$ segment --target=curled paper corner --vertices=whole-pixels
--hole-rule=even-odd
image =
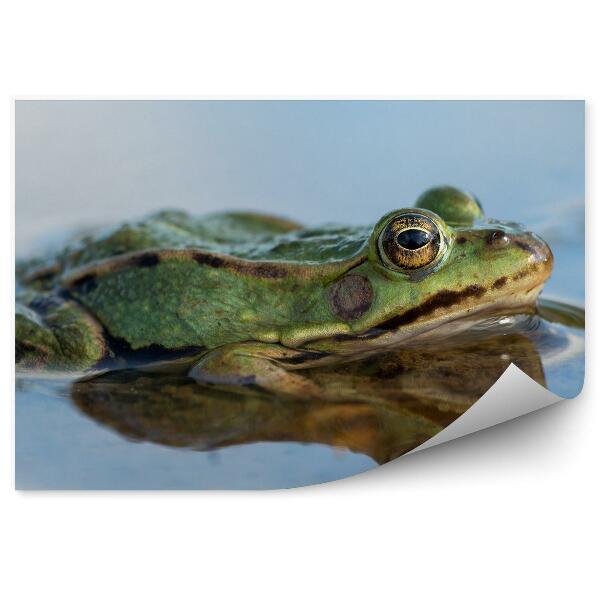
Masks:
[[[512,362],[501,376],[478,401],[473,404],[467,411],[444,429],[428,440],[408,453],[414,453],[457,438],[465,436],[551,405],[563,399],[536,382]]]

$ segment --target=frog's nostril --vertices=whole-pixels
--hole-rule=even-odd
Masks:
[[[487,243],[494,248],[500,248],[506,246],[510,240],[508,236],[504,231],[500,230],[494,230],[487,236]]]

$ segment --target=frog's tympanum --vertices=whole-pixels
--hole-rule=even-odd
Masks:
[[[384,215],[374,227],[304,227],[284,219],[247,213],[226,213],[196,218],[182,212],[163,211],[137,223],[123,225],[98,236],[81,239],[54,257],[18,266],[19,295],[16,322],[16,350],[19,369],[38,368],[93,372],[183,359],[193,379],[210,384],[247,384],[307,397],[318,395],[314,381],[303,375],[302,369],[368,357],[392,349],[434,342],[468,329],[491,315],[530,311],[552,268],[552,252],[540,238],[516,224],[484,219],[480,203],[471,195],[446,187],[426,191],[412,208],[401,208]]]

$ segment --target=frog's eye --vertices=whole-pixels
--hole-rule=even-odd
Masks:
[[[380,234],[378,242],[380,256],[385,265],[395,270],[412,270],[421,268],[431,264],[439,256],[442,244],[442,238],[438,227],[433,220],[426,216],[416,213],[405,213],[390,220]]]

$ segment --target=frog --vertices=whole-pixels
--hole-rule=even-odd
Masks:
[[[542,238],[517,223],[486,218],[480,200],[472,193],[445,184],[424,191],[411,206],[388,211],[372,226],[329,225],[305,227],[295,221],[256,212],[225,212],[194,216],[180,210],[166,210],[73,241],[55,254],[17,264],[16,359],[18,370],[58,371],[91,374],[124,367],[181,364],[196,382],[219,386],[251,386],[307,398],[320,393],[302,371],[371,356],[395,348],[434,343],[472,328],[480,321],[493,315],[533,311],[542,288],[552,272],[553,254]]]

